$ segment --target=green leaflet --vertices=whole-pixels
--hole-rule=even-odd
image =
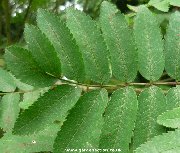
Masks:
[[[0,127],[4,129],[3,130],[7,132],[11,132],[15,122],[20,110],[19,105],[20,95],[15,93],[11,93],[9,94],[8,94],[2,97],[2,99],[0,103]]]
[[[170,8],[169,3],[170,5],[169,0],[150,0],[148,4],[149,5],[154,7],[161,11],[166,12],[170,11],[169,10],[169,6]]]
[[[171,5],[180,7],[180,1],[178,0],[169,0],[169,1]]]
[[[15,84],[13,79],[11,75],[6,71],[1,68],[0,69],[0,91],[7,92],[11,92],[15,90],[16,86],[16,84]]]
[[[151,139],[152,140],[140,146],[135,152],[136,153],[179,153],[180,147],[180,130],[177,130],[172,132],[172,131],[162,135],[158,136],[155,137]]]
[[[175,81],[180,81],[180,57],[179,59],[180,53],[180,36],[177,34],[180,34],[180,12],[176,11],[178,12],[173,13],[170,18],[169,23],[168,29],[167,30],[165,40],[165,68],[169,76],[170,76],[175,79],[177,80]]]
[[[177,87],[172,87],[168,92],[166,96],[167,104],[167,108],[168,110],[172,110],[173,108],[180,107],[180,86],[175,86]]]
[[[37,101],[39,97],[40,97],[51,88],[41,88],[36,90],[35,90],[31,92],[24,93],[23,96],[23,101],[20,102],[19,105],[21,109],[26,109],[30,106],[36,101]]]
[[[167,127],[176,128],[180,128],[180,107],[179,107],[177,108],[176,108],[172,110],[168,111],[164,113],[159,116],[158,115],[157,121],[158,123]]]
[[[41,130],[53,123],[53,122],[57,120],[57,121],[62,120],[64,116],[66,116],[68,110],[70,110],[75,104],[79,98],[81,94],[81,89],[66,85],[62,85],[55,88],[44,94],[44,96],[40,97],[36,102],[22,113],[19,116],[15,124],[13,132],[15,134],[23,135],[36,133],[36,132]]]
[[[152,86],[142,91],[138,98],[139,106],[139,107],[136,124],[135,123],[134,140],[133,139],[134,144],[133,147],[134,149],[140,146],[140,145],[148,140],[153,137],[164,132],[166,132],[165,128],[162,126],[157,124],[156,120],[159,115],[166,111],[166,101],[165,96],[160,88],[159,88],[155,86]]]
[[[40,29],[49,39],[55,48],[60,57],[62,66],[62,70],[63,74],[64,75],[69,79],[80,81],[84,81],[85,75],[84,66],[82,56],[77,46],[75,41],[70,33],[68,28],[65,25],[60,19],[61,18],[57,17],[53,14],[49,13],[49,12],[42,9],[40,9],[38,10],[37,19],[37,23]]]
[[[107,83],[109,80],[111,75],[110,72],[108,60],[108,52],[99,28],[97,26],[95,21],[90,18],[90,16],[86,16],[85,13],[79,11],[72,8],[68,8],[70,9],[67,9],[67,25],[76,40],[77,43],[82,53],[82,54],[84,61],[85,66],[85,70],[87,74],[87,78],[95,82],[100,83]]]
[[[178,0],[150,0],[148,4],[150,6],[152,6],[159,10],[164,12],[168,12],[170,7],[169,5],[178,6],[180,7],[180,1]]]
[[[57,55],[57,53],[54,49],[54,48],[46,37],[39,29],[34,26],[30,25],[26,25],[24,33],[25,33],[25,37],[26,41],[28,44],[28,48],[32,55],[43,71],[44,71],[53,75],[57,77],[61,77],[61,67],[60,60]]]
[[[104,38],[109,50],[111,56],[112,72],[115,77],[121,81],[128,82],[132,82],[135,78],[137,74],[137,52],[135,48],[135,42],[133,32],[128,26],[128,25],[124,16],[119,12],[118,11],[116,7],[110,3],[106,1],[104,1],[101,6],[100,21],[101,26]]]
[[[20,47],[16,46],[13,46],[6,48],[5,57],[7,68],[14,74],[16,78],[20,79],[22,82],[26,83],[35,87],[46,87],[52,85],[56,80],[56,79],[50,76],[49,76],[43,72],[41,70],[37,64],[34,60],[32,56],[29,51]]]
[[[138,49],[138,62],[139,72],[140,72],[142,76],[151,81],[155,81],[159,79],[164,69],[164,62],[165,64],[164,54],[163,47],[164,49],[162,37],[158,22],[156,21],[156,17],[152,14],[150,10],[148,10],[145,6],[141,6],[138,8],[138,12],[135,20],[134,27],[134,31],[136,42]]]
[[[104,111],[107,104],[108,98],[108,94],[105,89],[101,89],[103,90],[95,90],[90,92],[83,95],[75,106],[71,111],[63,125],[56,138],[54,146],[54,153],[61,153],[66,152],[66,149],[77,149],[80,153],[79,149],[83,148],[84,149],[93,149],[98,148],[99,138],[103,121],[102,115]]]
[[[0,140],[0,151],[3,153],[25,153],[47,151],[52,151],[53,149],[53,144],[57,133],[60,129],[60,125],[52,124],[50,126],[44,129],[36,134],[26,136],[22,136],[7,134],[2,138]]]
[[[136,119],[138,100],[137,102],[137,97],[135,92],[132,88],[128,87],[125,88],[116,90],[112,95],[107,107],[105,111],[105,123],[103,126],[100,142],[100,148],[105,149],[103,148],[112,149],[121,149],[121,153],[127,153],[129,150],[129,143],[131,142],[131,138],[133,133],[134,125]]]

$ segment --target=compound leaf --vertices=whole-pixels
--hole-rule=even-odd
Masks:
[[[108,60],[108,51],[107,49],[99,28],[97,27],[96,22],[91,19],[90,16],[86,16],[85,13],[79,11],[72,8],[68,8],[70,9],[67,9],[67,25],[76,40],[77,43],[82,53],[82,54],[84,61],[85,66],[85,70],[87,74],[87,78],[98,83],[105,83],[109,81],[111,75],[110,72]]]
[[[40,9],[38,10],[37,19],[37,23],[40,29],[49,39],[55,48],[60,57],[62,66],[62,70],[63,74],[64,75],[69,79],[80,81],[84,81],[85,75],[84,66],[82,56],[77,45],[75,41],[70,33],[69,29],[66,26],[58,17],[53,14],[49,13],[49,12],[42,9]]]
[[[180,57],[179,59],[180,53],[180,36],[177,34],[180,34],[180,12],[176,11],[176,12],[172,14],[169,21],[169,25],[166,33],[165,42],[165,68],[169,76],[170,76],[178,81],[180,81]]]
[[[2,99],[0,103],[0,127],[4,129],[3,130],[7,132],[11,132],[13,127],[14,127],[14,124],[18,116],[20,109],[19,105],[20,95],[15,93],[12,93],[8,94],[2,97]]]
[[[103,126],[100,142],[100,148],[105,149],[103,148],[112,149],[119,149],[124,153],[129,151],[129,143],[131,142],[131,138],[132,136],[137,113],[137,108],[138,104],[137,97],[135,92],[132,88],[128,87],[125,88],[116,90],[112,95],[107,107],[105,111],[105,122]]]
[[[101,90],[95,90],[85,94],[80,99],[75,106],[70,112],[60,131],[59,130],[58,135],[56,138],[54,146],[54,153],[62,153],[67,151],[67,149],[77,149],[77,150],[81,148],[86,149],[91,149],[98,148],[100,133],[102,127],[103,121],[102,115],[104,111],[107,104],[108,98],[108,93],[103,89]]]
[[[16,86],[15,82],[14,81],[12,76],[6,71],[1,68],[0,69],[0,91],[7,92],[11,92],[15,90]]]
[[[158,136],[155,137],[150,140],[152,141],[149,141],[146,143],[140,146],[135,152],[136,153],[163,153],[161,152],[166,153],[178,153],[180,149],[180,130],[175,130],[177,131],[171,131],[165,134]]]
[[[149,9],[144,6],[139,6],[138,11],[135,21],[134,26],[134,30],[136,42],[138,49],[138,63],[139,71],[143,77],[145,77],[147,80],[154,81],[158,80],[162,74],[164,67],[165,62],[164,53],[163,49],[164,49],[162,37],[158,22],[157,23],[156,18]]]
[[[101,28],[103,33],[104,38],[109,50],[111,58],[112,70],[113,75],[118,79],[121,81],[126,82],[130,82],[134,80],[137,74],[137,52],[135,48],[135,42],[133,33],[132,29],[129,28],[124,15],[123,15],[119,12],[118,11],[116,7],[110,3],[106,1],[104,1],[101,6],[100,19]]]
[[[32,56],[29,51],[23,48],[16,46],[12,46],[7,48],[6,47],[5,57],[7,68],[14,74],[16,78],[20,79],[22,82],[26,83],[35,87],[46,87],[52,85],[54,82],[55,84],[56,79],[48,75],[40,69],[40,68],[34,60]]]
[[[142,91],[138,97],[139,107],[136,124],[135,125],[134,138],[133,143],[134,141],[134,146],[132,147],[136,148],[143,143],[144,143],[151,138],[157,135],[161,134],[166,131],[164,127],[158,124],[157,123],[157,117],[161,114],[166,111],[166,101],[165,96],[160,88],[159,88],[155,86],[152,86]]]
[[[28,48],[34,58],[43,71],[44,71],[58,77],[61,77],[61,67],[60,60],[58,57],[57,53],[54,49],[54,48],[44,34],[36,27],[32,25],[26,25],[25,28],[25,38],[28,45]]]
[[[176,108],[172,109],[174,110],[170,110],[164,113],[159,116],[158,115],[157,122],[161,125],[163,125],[167,127],[176,128],[180,128],[180,107]]]
[[[70,110],[75,104],[79,98],[81,94],[81,89],[66,85],[62,85],[55,88],[44,94],[44,96],[40,97],[36,102],[22,113],[19,116],[16,122],[12,133],[22,135],[37,133],[36,132],[41,130],[45,127],[53,123],[54,121],[59,120],[61,121],[64,116],[66,116],[68,110]]]

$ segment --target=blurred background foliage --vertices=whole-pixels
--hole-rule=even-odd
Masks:
[[[0,65],[1,67],[4,63],[2,57],[2,56],[4,52],[4,48],[9,45],[16,43],[24,43],[23,36],[23,28],[24,30],[25,23],[36,24],[36,12],[38,8],[45,8],[55,13],[57,13],[63,16],[65,8],[72,6],[88,14],[93,18],[95,19],[98,17],[100,4],[104,0],[0,0]],[[130,24],[132,23],[131,18],[132,16],[133,18],[133,12],[127,7],[127,3],[128,5],[137,6],[141,4],[147,4],[149,0],[107,0],[109,1],[117,5],[117,6],[121,11],[122,12],[126,14],[129,14],[128,18],[127,18]],[[168,13],[160,13],[160,11],[156,10],[155,10],[159,16],[159,20],[161,25],[165,26],[168,20]]]

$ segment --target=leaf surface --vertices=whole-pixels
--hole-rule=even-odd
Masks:
[[[179,148],[180,144],[180,130],[175,130],[177,131],[171,131],[165,134],[158,136],[155,137],[150,140],[152,141],[149,141],[146,143],[140,146],[135,152],[136,153],[179,153],[180,147]]]
[[[165,96],[160,88],[159,88],[155,86],[152,86],[148,88],[143,90],[139,96],[138,99],[139,104],[139,108],[138,112],[137,119],[135,126],[134,137],[133,141],[134,143],[134,149],[138,147],[143,143],[144,143],[154,136],[161,134],[166,131],[164,127],[158,124],[157,123],[157,117],[161,114],[166,111],[166,101]]]
[[[53,144],[57,133],[60,129],[60,126],[58,125],[53,125],[53,124],[48,127],[44,129],[36,134],[22,136],[16,135],[7,134],[3,137],[0,140],[0,144],[1,152],[6,153],[4,152],[11,153],[24,153],[48,151],[52,151],[53,149]]]
[[[25,37],[26,41],[28,44],[28,48],[34,58],[43,71],[44,71],[53,75],[57,77],[61,77],[61,67],[60,60],[58,57],[57,53],[54,48],[44,34],[36,27],[32,25],[26,25],[25,28]]]
[[[85,76],[84,65],[81,53],[80,52],[78,46],[77,46],[75,41],[70,33],[69,29],[66,26],[60,19],[60,18],[49,12],[42,9],[40,9],[38,10],[37,19],[37,23],[40,29],[49,39],[55,48],[60,57],[62,66],[62,70],[63,74],[64,75],[69,79],[80,81],[84,81]]]
[[[31,92],[24,93],[23,96],[23,101],[20,102],[19,105],[21,109],[26,109],[30,106],[36,101],[37,101],[39,97],[44,96],[42,95],[50,89],[48,88],[42,88],[35,90]]]
[[[19,103],[20,97],[20,95],[15,93],[11,93],[9,94],[8,94],[2,97],[2,99],[0,103],[0,127],[4,129],[3,130],[7,132],[11,132],[14,126],[16,120],[20,111]]]
[[[169,7],[170,2],[169,1],[171,0],[150,0],[148,4],[149,5],[154,7],[159,10],[164,12],[168,12],[169,10],[170,5]]]
[[[169,21],[169,25],[167,29],[165,40],[165,68],[169,76],[170,76],[176,80],[176,81],[180,81],[180,57],[179,59],[180,53],[180,36],[177,34],[180,34],[180,12],[176,11],[176,12],[172,14]]]
[[[104,114],[105,118],[105,122],[103,126],[100,142],[100,148],[105,149],[103,148],[112,149],[120,149],[122,153],[128,152],[129,150],[129,143],[131,142],[131,138],[132,136],[137,113],[138,105],[137,97],[135,92],[132,88],[128,87],[125,88],[116,90],[112,95]]]
[[[159,116],[158,115],[157,122],[161,125],[163,125],[167,127],[176,128],[180,128],[180,107],[176,108],[172,109],[174,110],[170,110],[166,112],[165,112]]]
[[[11,75],[6,71],[1,68],[0,69],[0,91],[5,92],[11,92],[15,90],[16,86],[16,85]]]
[[[180,107],[180,86],[175,86],[177,87],[173,87],[170,89],[169,90],[166,96],[167,104],[167,109],[170,110],[171,110],[175,108]]]
[[[138,11],[135,21],[134,26],[134,31],[136,42],[138,49],[138,63],[139,71],[143,77],[145,77],[147,80],[154,81],[158,80],[162,74],[164,67],[165,62],[164,53],[163,49],[164,49],[162,37],[158,22],[157,23],[156,18],[149,9],[144,6],[139,6]]]
[[[54,82],[55,84],[56,79],[44,73],[37,64],[34,60],[32,56],[29,51],[23,48],[16,46],[13,46],[6,48],[5,57],[7,68],[14,74],[16,78],[20,79],[23,83],[26,83],[35,87],[46,87],[52,85]]]
[[[99,28],[97,27],[96,22],[91,19],[90,16],[86,16],[85,13],[79,11],[72,8],[68,8],[70,9],[67,9],[67,25],[76,40],[82,54],[84,61],[87,78],[95,82],[100,83],[107,83],[109,80],[111,75],[110,72],[108,60],[108,51],[107,49]]]
[[[60,121],[64,118],[63,117],[67,115],[67,111],[69,111],[75,104],[79,98],[81,93],[81,89],[66,85],[56,87],[54,90],[51,90],[48,92],[43,95],[45,96],[40,97],[36,102],[22,113],[19,116],[15,124],[13,131],[14,134],[22,135],[31,134],[35,133],[43,129],[51,124],[55,121]]]
[[[137,74],[137,52],[135,48],[135,42],[133,32],[128,26],[125,16],[120,13],[115,6],[110,3],[106,1],[104,1],[101,5],[100,18],[100,22],[104,38],[109,50],[111,58],[112,70],[113,75],[118,79],[121,81],[126,82],[130,82],[134,80]]]
[[[95,90],[90,92],[83,95],[75,106],[71,111],[63,125],[56,138],[54,146],[54,153],[61,153],[66,152],[66,149],[81,149],[79,148],[88,149],[97,149],[99,144],[99,139],[103,121],[102,115],[104,111],[107,104],[108,98],[108,93],[103,89],[101,90]]]

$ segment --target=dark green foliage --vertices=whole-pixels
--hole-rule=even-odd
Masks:
[[[179,12],[176,12],[171,15],[167,31],[164,30],[162,35],[160,27],[162,19],[157,22],[157,19],[166,15],[162,14],[157,16],[153,8],[149,9],[147,7],[153,6],[159,9],[168,9],[169,5],[178,5],[178,1],[174,0],[158,1],[160,0],[150,0],[149,5],[137,6],[128,6],[136,13],[123,14],[119,12],[117,8],[107,1],[102,3],[100,9],[100,15],[98,19],[94,20],[83,12],[76,10],[71,7],[66,10],[64,16],[58,16],[43,9],[39,9],[37,15],[37,26],[26,25],[24,34],[26,42],[23,48],[16,45],[6,48],[5,55],[6,64],[5,69],[9,70],[0,69],[0,104],[0,134],[2,138],[0,140],[0,152],[8,153],[53,152],[57,153],[74,152],[119,152],[126,153],[130,152],[145,153],[178,153],[180,149],[180,131],[179,133],[180,124],[180,82],[178,82],[180,73],[179,64],[180,27]],[[86,7],[89,7],[89,2]],[[3,0],[4,3],[8,1]]]
[[[103,126],[100,143],[100,148],[104,149],[105,148],[112,149],[112,148],[121,150],[121,152],[125,153],[129,151],[129,143],[131,142],[131,138],[133,133],[134,125],[136,118],[137,111],[137,107],[138,103],[136,94],[132,88],[128,87],[125,88],[116,90],[112,95],[108,105],[105,111],[105,122]]]
[[[44,87],[51,86],[56,80],[56,79],[50,76],[49,76],[42,70],[40,68],[37,64],[28,50],[17,46],[11,46],[6,49],[5,60],[6,58],[7,68],[10,69],[13,74],[19,79],[25,83],[29,84],[36,87]]]
[[[132,82],[135,78],[137,74],[137,52],[135,48],[135,42],[132,29],[129,28],[126,20],[124,15],[123,15],[118,11],[116,7],[112,5],[112,4],[105,1],[105,2],[102,3],[101,8],[100,23],[105,40],[109,50],[111,56],[112,72],[115,77],[121,81],[126,82]]]
[[[85,149],[90,149],[97,148],[98,150],[98,143],[101,130],[103,122],[102,114],[104,111],[108,101],[108,95],[106,90],[102,89],[103,90],[98,90],[92,91],[83,95],[77,103],[76,105],[71,111],[63,125],[60,132],[59,132],[55,141],[54,148],[54,153],[61,153],[66,152],[66,149],[78,149],[78,150],[82,148]]]
[[[147,80],[154,81],[158,80],[162,74],[164,67],[165,59],[164,61],[163,42],[161,32],[158,23],[154,14],[144,6],[139,6],[138,11],[135,21],[134,26],[134,32],[137,46],[138,50],[138,63],[139,71],[143,77],[145,77]]]
[[[167,130],[162,126],[157,124],[157,117],[166,110],[166,101],[165,96],[160,88],[159,88],[155,86],[151,86],[151,87],[142,91],[138,98],[139,106],[139,108],[137,116],[137,121],[135,126],[134,137],[133,141],[134,141],[133,145],[134,149],[140,146],[140,144],[144,143],[149,140],[153,137],[160,134],[161,134]]]
[[[37,23],[39,27],[46,35],[54,46],[57,52],[60,57],[62,65],[62,69],[63,75],[65,75],[67,78],[72,79],[79,81],[83,81],[85,77],[84,66],[82,58],[82,56],[76,43],[65,24],[60,20],[60,17],[54,16],[56,15],[50,13],[47,11],[40,9],[39,10],[37,16]]]
[[[67,25],[72,33],[79,47],[83,57],[84,61],[87,78],[95,82],[102,83],[106,83],[109,81],[111,74],[110,75],[109,63],[108,59],[109,55],[107,50],[106,45],[100,32],[100,30],[97,26],[95,21],[93,21],[90,17],[79,11],[71,8],[70,7],[67,11]]]
[[[15,124],[13,131],[14,134],[23,135],[29,134],[33,134],[34,132],[42,130],[53,123],[53,122],[57,120],[59,121],[63,121],[64,117],[67,115],[67,111],[71,109],[75,104],[79,98],[81,93],[81,91],[79,88],[75,88],[67,85],[63,85],[56,88],[55,88],[47,93],[45,93],[43,97],[39,98],[32,106],[27,109],[21,114],[19,116]]]

